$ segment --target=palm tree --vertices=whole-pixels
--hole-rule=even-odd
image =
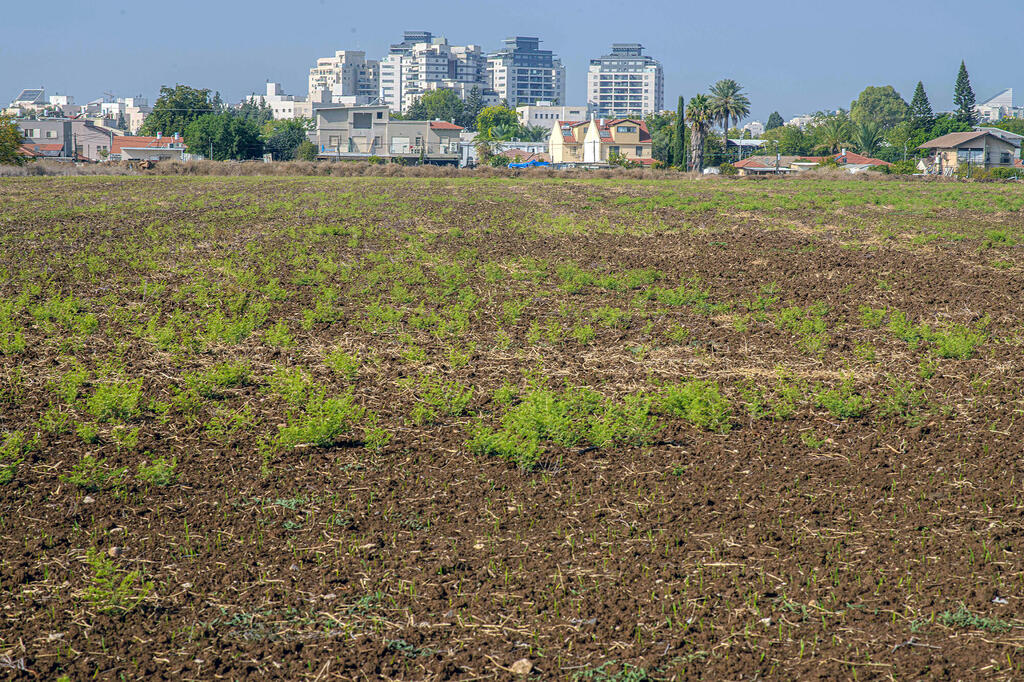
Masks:
[[[824,121],[818,128],[818,132],[820,143],[818,148],[828,153],[836,153],[840,151],[843,146],[849,143],[852,133],[848,117],[838,116],[831,116]]]
[[[490,131],[490,136],[492,140],[511,140],[518,137],[520,132],[520,127],[516,125],[504,124],[501,125],[493,126]]]
[[[521,128],[519,132],[519,137],[522,141],[531,142],[541,142],[546,140],[550,134],[551,130],[542,126],[528,125]]]
[[[690,125],[691,131],[691,169],[699,172],[703,169],[704,159],[704,145],[707,134],[715,119],[710,98],[703,94],[698,94],[691,99],[686,110],[686,118]]]
[[[883,141],[883,133],[880,126],[875,121],[867,121],[856,126],[853,132],[853,141],[860,153],[866,156],[874,156]]]
[[[714,120],[723,126],[723,150],[727,150],[728,144],[728,132],[731,121],[736,125],[750,113],[750,100],[744,93],[739,83],[732,79],[721,79],[711,87],[710,103]]]

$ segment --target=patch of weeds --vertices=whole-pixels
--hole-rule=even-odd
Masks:
[[[870,395],[863,395],[854,391],[852,380],[846,379],[838,387],[826,390],[820,390],[815,396],[815,401],[818,406],[826,409],[837,418],[857,418],[869,410],[872,404]]]
[[[80,388],[88,380],[89,373],[79,362],[73,361],[72,366],[60,379],[50,384],[50,388],[67,404],[72,404],[78,399]]]
[[[906,342],[912,346],[916,346],[920,343],[927,340],[931,335],[931,331],[928,325],[924,324],[916,325],[912,322],[906,314],[901,311],[892,311],[889,317],[889,321],[887,327],[890,332],[898,338]]]
[[[214,365],[205,370],[193,372],[185,376],[185,386],[205,398],[212,399],[219,399],[225,397],[225,390],[235,388],[243,387],[251,384],[250,369],[247,363],[238,363],[227,362]]]
[[[177,457],[169,459],[165,457],[160,457],[153,459],[146,463],[142,464],[138,467],[137,476],[140,480],[148,484],[156,486],[166,486],[175,482],[177,475]]]
[[[883,399],[880,405],[880,414],[884,417],[899,417],[905,419],[911,419],[921,409],[926,405],[925,393],[923,389],[915,390],[910,382],[899,381],[895,376],[889,376],[890,389]]]
[[[474,354],[476,349],[476,343],[470,343],[464,348],[454,345],[449,349],[448,356],[448,361],[451,369],[456,370],[468,365]]]
[[[106,553],[96,548],[89,548],[86,559],[91,569],[88,586],[85,591],[85,600],[95,608],[106,613],[127,613],[134,609],[155,590],[154,583],[145,581],[141,571],[122,571]]]
[[[988,325],[988,318],[985,318],[975,329],[959,324],[954,325],[942,331],[933,333],[932,338],[935,344],[935,352],[939,357],[964,360],[970,358],[978,347],[987,340],[988,336],[985,330]]]
[[[142,393],[142,379],[128,382],[112,382],[98,385],[94,393],[87,401],[87,410],[99,421],[103,422],[115,419],[128,420],[138,416],[140,412],[139,406]]]
[[[595,309],[591,312],[591,320],[605,327],[614,328],[625,328],[629,326],[630,322],[630,314],[625,310],[609,306],[602,306]]]
[[[474,388],[465,386],[457,381],[445,381],[433,374],[423,374],[418,377],[402,381],[400,385],[415,392],[417,400],[410,414],[411,421],[418,426],[435,423],[440,416],[456,417],[465,414],[474,392]]]
[[[344,437],[352,433],[365,414],[365,409],[355,402],[355,397],[351,393],[338,397],[327,398],[325,388],[310,396],[303,410],[289,415],[288,425],[280,428],[275,441],[277,448],[288,448],[300,445],[312,445],[318,447],[327,447],[335,444]]]
[[[938,622],[948,627],[981,630],[997,633],[1007,631],[1013,627],[1010,623],[997,618],[986,617],[974,613],[967,609],[965,605],[960,604],[956,610],[947,610],[939,614],[937,618]]]
[[[76,433],[85,443],[92,444],[98,443],[100,439],[97,427],[95,424],[88,422],[82,422],[76,428]]]
[[[800,435],[801,441],[804,445],[813,450],[819,450],[827,441],[823,438],[819,438],[815,432],[811,431],[803,431]]]
[[[112,443],[114,443],[118,450],[132,450],[137,446],[139,437],[140,427],[130,428],[126,425],[122,423],[115,425],[112,429],[110,434]]]
[[[661,397],[660,406],[668,414],[682,418],[697,426],[706,430],[724,434],[731,429],[732,408],[729,402],[720,392],[718,384],[713,381],[694,380],[686,380],[665,388]]]
[[[819,355],[825,351],[831,340],[828,334],[825,319],[828,309],[824,302],[818,301],[805,310],[798,307],[790,307],[780,310],[775,321],[779,327],[787,330],[799,337],[799,344],[802,350],[811,355]]]
[[[290,405],[297,407],[305,401],[312,386],[312,380],[308,373],[301,368],[292,369],[279,367],[267,379],[267,390],[280,397]]]
[[[39,440],[38,435],[32,438],[27,437],[22,431],[14,431],[6,433],[0,446],[0,485],[6,484],[13,480],[17,467],[24,461],[24,457],[38,446]]]
[[[577,325],[572,328],[571,334],[572,338],[577,341],[581,345],[587,345],[594,339],[595,335],[594,328],[590,325]]]
[[[666,333],[666,337],[673,342],[680,344],[686,343],[690,336],[690,330],[682,325],[676,325]]]
[[[287,323],[284,319],[279,319],[275,324],[267,329],[264,333],[264,340],[268,345],[285,349],[293,347],[296,343]]]
[[[59,406],[51,404],[47,409],[40,417],[38,421],[39,428],[48,433],[57,434],[67,433],[71,431],[71,427],[72,419],[70,414],[60,410]]]
[[[358,353],[348,353],[339,348],[331,352],[325,359],[324,364],[341,377],[349,381],[353,381],[357,378],[362,362]]]
[[[387,644],[387,649],[393,652],[400,653],[409,658],[415,658],[432,655],[437,652],[433,649],[427,648],[419,648],[401,639],[389,640]]]
[[[256,419],[250,406],[247,404],[237,410],[225,409],[218,409],[206,424],[205,431],[213,437],[222,439],[230,436],[247,427],[254,426]]]
[[[647,682],[652,679],[645,669],[626,663],[620,664],[613,660],[596,667],[591,667],[575,672],[572,678],[574,682]]]
[[[620,401],[605,397],[587,388],[569,389],[561,393],[539,387],[525,395],[521,402],[507,409],[500,419],[500,428],[494,429],[481,423],[474,426],[468,446],[475,454],[487,456],[494,455],[511,462],[525,470],[534,470],[552,445],[563,448],[580,446],[603,447],[616,443],[641,445],[648,442],[655,431],[655,419],[651,413],[652,401],[644,395],[629,395]]]
[[[871,329],[878,329],[883,325],[887,310],[883,308],[873,308],[863,305],[859,307],[861,325],[866,328]]]
[[[515,325],[519,320],[526,309],[529,306],[530,300],[524,297],[515,299],[507,300],[502,303],[502,311],[501,320],[504,325],[509,326]]]
[[[113,468],[108,466],[106,458],[99,458],[90,454],[86,454],[74,465],[68,473],[60,476],[60,480],[79,487],[89,491],[96,491],[118,486],[123,480],[128,468]]]
[[[366,421],[364,428],[364,446],[366,450],[375,453],[381,453],[392,439],[392,434],[382,427],[378,425],[378,418],[376,414],[372,414]]]

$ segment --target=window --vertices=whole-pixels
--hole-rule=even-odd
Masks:
[[[376,118],[379,120],[383,118],[383,113],[382,111],[378,111],[377,113],[376,111]]]
[[[355,129],[369,129],[372,125],[372,116],[368,113],[353,113],[353,122],[352,127]]]
[[[337,147],[339,142],[339,137],[334,135],[330,135],[328,139],[328,146],[333,147]]]
[[[957,148],[957,159],[958,163],[971,164],[984,164],[984,150],[980,148]]]
[[[636,132],[636,127],[634,126],[621,125],[616,127],[616,132],[621,133],[632,133]]]
[[[1000,165],[1011,165],[1011,154],[1008,152],[1002,152],[1000,155]]]
[[[37,138],[39,137],[39,129],[29,129],[25,128],[24,131],[24,137],[28,139]]]
[[[635,155],[638,157],[642,157],[643,153],[643,147],[641,146],[636,146],[635,149]]]
[[[46,130],[45,133],[45,137],[51,139],[55,139],[58,137],[57,132],[56,130]]]
[[[621,149],[617,146],[610,146],[609,150],[609,154],[619,154]]]

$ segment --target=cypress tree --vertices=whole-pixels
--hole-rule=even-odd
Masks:
[[[686,129],[685,122],[685,98],[681,95],[678,100],[675,128],[674,145],[672,152],[672,163],[676,166],[685,171],[686,167],[685,133]]]
[[[765,129],[770,130],[781,127],[785,124],[779,112],[775,111],[769,117]]]
[[[934,121],[934,114],[922,82],[919,81],[912,99],[911,108],[911,120],[915,128],[920,129],[930,128]]]
[[[956,115],[957,120],[973,126],[977,123],[977,115],[974,109],[975,103],[975,95],[970,83],[968,73],[964,62],[962,61],[956,81],[954,95],[954,104],[957,108]]]

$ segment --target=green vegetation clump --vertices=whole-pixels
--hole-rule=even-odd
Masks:
[[[93,492],[116,486],[122,482],[128,468],[115,468],[108,466],[106,458],[99,458],[94,455],[86,454],[74,465],[68,473],[61,476],[61,480],[89,491]]]
[[[126,571],[119,569],[116,563],[107,554],[96,548],[89,548],[86,560],[92,571],[84,598],[92,606],[105,613],[126,613],[133,610],[155,590],[153,582],[144,581],[142,571]]]
[[[728,399],[722,396],[718,384],[712,381],[694,380],[680,382],[664,389],[660,403],[661,408],[670,415],[680,417],[705,430],[726,434],[731,428],[732,407]]]
[[[815,399],[817,405],[826,409],[836,417],[845,419],[859,417],[868,411],[873,404],[870,395],[866,396],[854,391],[852,381],[847,380],[843,382],[836,388],[821,390],[816,394]]]
[[[355,398],[351,393],[338,397],[327,397],[325,388],[310,396],[303,410],[289,415],[288,425],[279,428],[279,432],[274,442],[278,448],[287,448],[302,445],[310,445],[318,447],[327,447],[335,444],[344,437],[350,436],[365,415],[365,409],[356,403]]]
[[[87,408],[94,418],[102,422],[110,421],[115,419],[128,420],[137,417],[140,413],[140,404],[142,393],[142,378],[134,381],[124,382],[115,381],[98,385],[93,395],[88,399]]]
[[[480,423],[473,429],[469,447],[476,454],[488,456],[493,455],[514,463],[524,470],[534,470],[545,457],[558,449],[577,447],[605,447],[612,444],[643,444],[648,442],[655,431],[655,420],[652,414],[652,401],[645,396],[631,395],[618,401],[586,388],[570,389],[560,392],[539,388],[527,393],[520,402],[508,408],[500,419],[500,427],[495,429]]]

